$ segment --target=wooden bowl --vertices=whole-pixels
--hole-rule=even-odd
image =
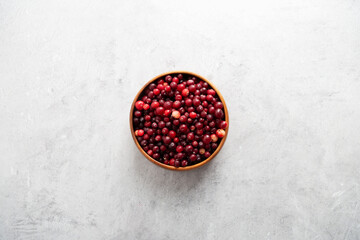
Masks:
[[[157,165],[170,170],[181,171],[189,170],[197,168],[204,165],[213,159],[218,153],[221,149],[225,142],[229,129],[229,120],[228,111],[226,106],[225,101],[220,92],[210,81],[199,75],[191,72],[183,71],[173,71],[171,72],[167,72],[157,76],[152,79],[145,84],[137,94],[132,103],[130,111],[130,128],[133,139],[137,147],[142,154],[150,161]],[[173,74],[181,74],[191,75],[196,77],[208,83],[216,92],[224,106],[225,121],[228,122],[228,126],[225,131],[225,135],[220,142],[217,148],[210,157],[196,164],[184,167],[176,167],[164,164],[154,159],[145,152],[140,145],[136,137],[134,132],[133,119],[133,115],[135,103],[138,99],[140,95],[147,86],[151,83],[160,78]]]

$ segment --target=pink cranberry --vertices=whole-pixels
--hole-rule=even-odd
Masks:
[[[225,135],[225,130],[221,129],[219,129],[216,131],[216,135],[220,138],[223,138]]]

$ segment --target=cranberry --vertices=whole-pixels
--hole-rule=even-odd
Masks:
[[[181,115],[183,116],[180,116],[179,120],[182,124],[183,123],[187,122],[187,117],[185,115]]]
[[[224,112],[220,109],[216,109],[214,114],[216,118],[220,119],[224,117]]]
[[[162,115],[164,113],[165,109],[162,107],[158,107],[156,110],[156,114],[158,115]]]
[[[180,112],[178,111],[173,111],[172,113],[172,117],[178,119],[176,118],[180,118]]]
[[[175,167],[179,167],[180,165],[180,161],[179,160],[175,160],[175,164],[174,165]]]
[[[184,124],[182,124],[182,126],[181,124],[179,128],[180,132],[182,132],[184,133],[188,131],[188,127]]]
[[[144,130],[140,129],[141,130],[137,130],[137,136],[143,136],[144,134]]]
[[[179,79],[181,78],[175,77],[171,80],[174,82],[179,83]]]
[[[185,150],[185,152],[190,153],[194,152],[193,151],[193,147],[190,145],[186,145]]]
[[[222,109],[223,108],[223,104],[220,102],[216,102],[214,105],[215,108],[218,109]]]
[[[142,101],[137,101],[135,104],[136,109],[141,110],[143,109],[144,102]]]
[[[173,104],[173,108],[177,109],[181,107],[181,102],[177,100],[177,102],[176,100]]]
[[[215,96],[216,94],[215,90],[211,89],[208,89],[207,92],[208,96],[209,95]]]
[[[224,129],[226,129],[228,125],[229,124],[225,121],[221,121],[219,125],[219,128]]]
[[[151,136],[154,134],[154,130],[153,129],[149,129],[147,132],[148,135]]]
[[[164,138],[163,136],[163,140],[164,144],[168,145],[169,144],[171,143],[171,138],[169,136],[165,136]]]
[[[164,128],[166,124],[165,123],[164,121],[160,121],[158,125],[158,127],[162,129],[163,128]]]
[[[170,131],[169,132],[170,139],[171,137],[172,139],[176,137],[176,132],[172,130]]]
[[[193,155],[190,155],[189,159],[191,162],[195,162],[197,160],[197,156],[195,154],[191,154]]]
[[[203,124],[201,122],[197,122],[195,125],[196,128],[198,129],[202,129],[203,128]]]
[[[186,107],[187,106],[191,106],[193,103],[194,102],[190,99],[186,99],[185,102]]]
[[[192,112],[189,114],[190,118],[194,118],[193,119],[197,117],[197,114],[194,112]]]
[[[182,96],[186,97],[187,96],[189,95],[189,90],[185,88],[185,89],[182,90]]]
[[[168,145],[169,149],[175,149],[176,148],[176,144],[173,142],[172,142]]]
[[[210,135],[211,139],[212,142],[217,142],[218,140],[218,138],[216,134],[211,134],[211,137]]]
[[[177,78],[181,80],[183,79],[183,75],[182,74],[178,74]]]
[[[166,127],[162,129],[162,134],[166,135],[169,131]]]
[[[151,103],[151,108],[155,109],[159,107],[160,106],[159,102],[155,101]]]
[[[211,156],[210,152],[206,151],[204,154],[204,156],[205,158],[209,158]]]
[[[177,83],[175,82],[171,82],[170,85],[170,86],[174,91],[177,87]]]
[[[196,107],[200,105],[201,103],[201,102],[198,98],[194,98],[193,101],[193,105]]]
[[[194,140],[195,136],[193,132],[191,132],[187,134],[187,139],[191,141]]]
[[[185,90],[185,85],[182,83],[180,84],[178,84],[177,89],[180,93],[184,88]]]
[[[153,155],[153,151],[151,149],[147,151],[147,154],[151,156]]]
[[[209,144],[211,142],[211,138],[207,133],[205,136],[204,134],[202,141],[203,139],[204,144]]]
[[[215,112],[215,108],[212,106],[208,108],[209,115],[210,114],[214,114]]]
[[[184,167],[186,167],[188,165],[188,161],[184,160],[181,162],[181,166]]]
[[[212,95],[208,95],[207,94],[206,99],[208,102],[212,102],[214,98]]]
[[[155,141],[159,142],[160,140],[161,142],[161,137],[162,136],[158,135],[155,137]]]
[[[175,164],[175,159],[170,159],[169,161],[169,165],[174,166]]]
[[[183,146],[179,145],[176,147],[176,151],[179,153],[183,151],[184,150]]]
[[[216,131],[216,135],[220,138],[223,138],[225,135],[225,130],[221,129],[219,129]]]
[[[156,88],[153,90],[153,92],[155,95],[159,95],[160,94],[160,90]]]

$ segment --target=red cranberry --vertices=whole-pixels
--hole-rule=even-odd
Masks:
[[[215,112],[215,108],[212,106],[208,108],[209,115],[210,114],[214,114]]]
[[[151,108],[155,109],[159,107],[160,106],[159,102],[155,101],[151,103]]]
[[[176,147],[176,151],[179,153],[183,151],[184,150],[183,146],[179,145]]]
[[[187,106],[191,106],[193,102],[191,99],[186,99],[185,102],[186,107]]]
[[[209,158],[211,156],[210,152],[206,151],[204,154],[204,156],[205,158]]]
[[[178,74],[177,78],[181,80],[183,79],[183,75],[182,74]]]
[[[163,140],[164,144],[168,145],[169,144],[171,143],[171,138],[169,136],[165,136],[164,138],[163,136]]]
[[[141,110],[143,109],[144,102],[142,101],[137,101],[135,104],[136,109]]]
[[[192,144],[193,147],[197,147],[198,146],[198,142],[197,141],[193,141]]]
[[[216,102],[214,105],[215,108],[218,109],[222,109],[223,108],[223,104],[220,102]]]
[[[197,122],[195,125],[196,128],[198,129],[202,129],[203,128],[203,124],[201,122]]]
[[[191,141],[194,140],[195,136],[193,132],[191,132],[187,134],[187,139]]]
[[[207,133],[205,136],[204,134],[202,141],[203,139],[204,144],[209,144],[211,142],[211,138]]]
[[[201,102],[198,98],[194,98],[193,101],[193,105],[196,107],[200,105],[201,103]]]
[[[197,129],[196,134],[200,136],[203,135],[203,130],[201,129]]]
[[[184,133],[188,131],[188,127],[184,124],[182,124],[182,126],[181,124],[179,128],[180,132],[182,132]]]
[[[175,77],[171,80],[174,82],[179,83],[179,78],[177,77]]]
[[[166,127],[162,129],[162,134],[164,134],[164,135],[168,133],[169,131]]]
[[[181,103],[180,101],[175,101],[173,104],[173,108],[178,109],[179,107],[180,109]]]
[[[209,95],[215,96],[216,94],[215,90],[211,89],[208,89],[207,92],[208,96]]]
[[[165,127],[165,122],[164,121],[160,121],[158,125],[158,127],[162,129],[163,128]]]
[[[193,151],[193,147],[190,145],[186,145],[185,150],[185,152],[190,153],[194,152]]]
[[[187,96],[189,95],[189,90],[185,88],[185,89],[182,90],[182,96],[186,97]]]
[[[185,115],[181,115],[183,116],[180,116],[179,120],[182,124],[183,123],[187,122],[187,117]]]
[[[154,134],[154,130],[153,129],[149,129],[147,132],[148,135],[151,136]]]
[[[172,139],[176,137],[176,132],[172,130],[170,131],[169,132],[170,139],[171,137]]]
[[[160,140],[161,142],[161,137],[162,136],[158,135],[155,137],[155,141],[159,142]]]
[[[162,107],[158,107],[156,110],[156,114],[158,115],[162,115],[164,113],[165,109]]]
[[[228,125],[229,124],[225,121],[221,121],[219,125],[219,128],[224,129],[226,129]]]
[[[206,98],[207,101],[212,102],[214,98],[212,95],[207,95]]]
[[[216,109],[214,114],[216,118],[220,119],[224,117],[224,112],[220,109]]]
[[[173,121],[173,125],[178,126],[180,123],[181,122],[177,119],[176,119],[174,120]],[[180,117],[180,114],[179,115]]]
[[[178,84],[177,89],[180,93],[184,88],[185,90],[185,85],[182,83],[180,84]]]
[[[174,165],[175,167],[179,167],[180,165],[180,161],[179,160],[175,160],[175,164]]]
[[[151,156],[153,155],[153,151],[151,149],[147,151],[147,154]]]
[[[169,160],[169,165],[174,166],[175,164],[175,158],[174,160],[173,158]]]
[[[193,119],[197,117],[197,114],[194,112],[192,112],[189,114],[190,118],[194,118]]]
[[[184,167],[186,167],[188,165],[188,161],[184,160],[181,162],[181,166]]]
[[[160,94],[160,90],[156,88],[153,90],[153,92],[155,95],[159,95]]]
[[[145,139],[143,140],[149,140],[150,136],[148,134],[144,134],[143,138]]]
[[[190,155],[189,159],[191,162],[195,162],[197,159],[196,155],[195,154],[191,154],[193,155]]]

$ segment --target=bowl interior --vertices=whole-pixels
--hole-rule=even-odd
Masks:
[[[132,103],[130,113],[130,128],[133,139],[135,143],[138,148],[147,159],[157,165],[170,170],[181,171],[194,169],[204,165],[214,158],[222,148],[226,140],[229,129],[229,119],[227,107],[223,97],[220,92],[210,81],[199,75],[191,72],[185,71],[175,71],[171,72],[167,72],[157,76],[152,79],[145,84],[137,94]],[[158,79],[168,75],[177,74],[181,74],[186,75],[191,75],[206,82],[213,88],[223,104],[224,108],[225,120],[228,124],[228,126],[225,132],[225,136],[223,137],[215,151],[211,155],[210,157],[196,164],[184,167],[176,167],[164,164],[154,159],[146,153],[140,145],[136,137],[134,132],[133,119],[133,115],[135,104],[141,94],[147,86]]]

